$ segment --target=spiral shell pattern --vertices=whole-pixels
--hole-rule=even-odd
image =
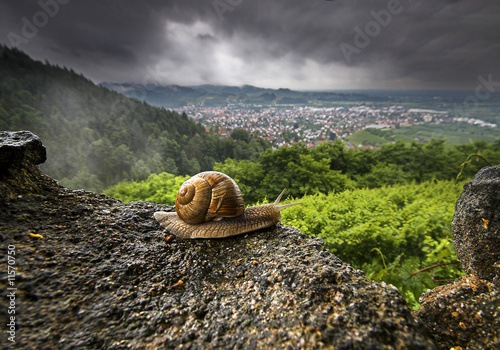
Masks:
[[[199,224],[210,221],[216,218],[229,217],[233,217],[241,215],[244,210],[244,204],[239,187],[230,177],[222,173],[210,171],[201,173],[194,176],[185,182],[180,188],[176,198],[176,211],[178,216],[187,223],[192,224]]]

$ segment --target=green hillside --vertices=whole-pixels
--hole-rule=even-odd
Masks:
[[[189,120],[186,115],[151,106],[136,99],[129,98],[103,87],[97,86],[85,77],[65,68],[35,61],[19,50],[0,46],[0,130],[30,130],[42,139],[48,150],[48,161],[42,166],[44,172],[71,188],[83,188],[100,192],[105,188],[127,179],[145,179],[151,174],[165,171],[178,175],[193,174],[203,170],[212,169],[216,161],[223,161],[229,157],[239,159],[256,159],[259,153],[269,147],[264,140],[247,137],[236,140],[229,138],[220,139],[218,135],[207,133],[204,127]]]
[[[363,129],[351,135],[346,138],[346,140],[352,143],[357,146],[360,145],[365,145],[380,146],[389,142],[389,141],[385,136],[386,133],[388,133],[389,129],[385,129],[381,130],[377,129]]]
[[[363,129],[347,137],[347,141],[354,143],[356,145],[365,145],[380,146],[384,144],[397,141],[410,142],[416,141],[425,143],[432,139],[444,139],[446,145],[457,145],[473,143],[475,141],[480,141],[493,142],[500,138],[500,128],[487,128],[463,123],[449,124],[432,124],[428,124],[409,126],[396,129]]]

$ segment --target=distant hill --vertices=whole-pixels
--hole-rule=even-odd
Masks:
[[[144,179],[150,174],[165,171],[176,175],[193,174],[202,170],[212,170],[215,161],[223,161],[229,157],[237,159],[254,159],[269,146],[264,140],[254,138],[234,140],[230,138],[221,138],[217,135],[206,131],[204,127],[188,119],[186,115],[151,106],[136,99],[129,98],[103,86],[97,86],[88,79],[72,70],[32,60],[26,53],[0,45],[0,130],[30,130],[41,138],[48,150],[48,159],[42,170],[68,187],[100,191],[122,180]],[[196,89],[174,87],[170,89],[183,90],[183,94],[196,96]]]
[[[496,91],[490,94],[488,99],[477,105],[470,106],[466,102],[474,98],[475,91],[455,90],[369,90],[307,91],[296,91],[284,88],[276,89],[261,88],[249,85],[237,86],[211,85],[190,86],[168,85],[144,85],[132,83],[105,83],[100,84],[109,89],[140,100],[154,106],[170,108],[176,108],[189,105],[208,106],[227,106],[231,104],[250,107],[263,106],[304,105],[322,107],[330,107],[352,105],[389,105],[393,104],[402,105],[408,108],[428,108],[449,111],[452,115],[476,118],[489,122],[500,124],[500,92]],[[466,115],[457,115],[457,112],[466,112]]]
[[[462,90],[409,90],[405,91],[369,90],[356,92],[350,91],[296,91],[288,89],[269,89],[246,85],[241,86],[205,85],[196,86],[160,85],[146,85],[127,83],[102,83],[101,85],[110,89],[141,100],[153,105],[173,108],[193,104],[201,106],[226,106],[234,104],[250,108],[260,105],[281,107],[285,105],[330,106],[363,105],[380,105],[387,106],[393,104],[401,105],[407,108],[435,108],[449,112],[451,116],[478,118],[487,122],[500,124],[500,92],[491,93],[488,100],[482,102],[473,108],[464,108],[464,101],[469,101],[474,92]],[[363,129],[345,139],[355,144],[378,146],[400,140],[406,142],[427,142],[433,138],[446,139],[446,144],[466,144],[478,140],[492,142],[500,138],[500,129],[485,128],[464,123],[450,124],[437,124],[430,123],[420,126],[412,126],[383,130]],[[465,111],[467,115],[456,114]]]
[[[387,97],[382,95],[369,96],[363,93],[343,92],[294,91],[289,89],[273,89],[261,88],[249,85],[237,86],[202,85],[189,87],[176,85],[145,85],[130,83],[112,83],[104,82],[102,86],[121,93],[127,96],[136,98],[149,104],[156,106],[172,108],[184,106],[191,104],[202,104],[206,106],[225,106],[232,103],[245,104],[308,104],[312,105],[317,104],[321,105],[342,102],[361,103],[367,101],[385,102],[391,100]]]

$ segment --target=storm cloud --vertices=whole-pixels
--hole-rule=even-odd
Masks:
[[[210,84],[240,85],[249,84],[261,87],[304,89],[409,88],[458,88],[473,89],[477,84],[478,76],[492,75],[494,81],[500,81],[500,2],[493,0],[435,0],[431,1],[413,0],[186,0],[153,0],[147,1],[119,0],[60,0],[16,1],[0,0],[0,41],[9,46],[16,46],[35,58],[71,68],[98,82],[102,81],[189,85]]]

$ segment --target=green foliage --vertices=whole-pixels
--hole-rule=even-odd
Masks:
[[[241,129],[234,129],[232,132],[230,137],[234,139],[235,140],[240,140],[245,142],[248,143],[251,141],[251,137],[247,130]]]
[[[255,203],[266,197],[273,197],[278,195],[284,188],[288,189],[288,194],[294,197],[300,197],[307,194],[337,192],[356,187],[355,182],[350,179],[339,169],[345,166],[338,157],[343,151],[343,144],[339,142],[329,143],[309,150],[302,142],[289,147],[283,147],[276,150],[267,150],[261,154],[256,163],[244,160],[240,161],[228,159],[223,163],[216,163],[213,169],[225,173],[232,177],[239,185],[246,202]]]
[[[348,141],[356,145],[365,145],[380,146],[387,143],[389,141],[383,137],[389,129],[378,130],[380,129],[362,129],[347,137]]]
[[[178,189],[184,181],[185,181],[191,176],[175,176],[172,174],[164,173],[150,175],[146,181],[121,182],[116,185],[109,188],[105,191],[106,195],[116,198],[126,203],[127,202],[138,200],[148,201],[163,204],[174,205]]]
[[[214,170],[226,173],[234,178],[240,186],[246,202],[253,203],[278,194],[284,188],[288,188],[288,194],[294,197],[301,197],[307,194],[341,192],[348,189],[361,188],[376,188],[386,186],[420,183],[432,180],[450,180],[455,178],[459,172],[464,179],[471,178],[485,163],[467,161],[460,171],[460,165],[469,154],[481,150],[482,157],[489,159],[491,163],[500,163],[500,141],[494,144],[482,142],[445,148],[443,140],[432,140],[426,144],[397,142],[385,145],[376,151],[368,150],[346,149],[341,141],[326,142],[317,147],[310,149],[302,143],[273,150],[269,149],[260,154],[256,162],[244,160],[227,159],[223,162],[215,162]]]
[[[369,278],[390,283],[398,287],[413,308],[418,307],[418,297],[427,289],[437,285],[435,280],[446,280],[462,276],[458,266],[446,266],[427,273],[412,275],[414,271],[439,263],[455,261],[456,257],[451,237],[451,225],[455,203],[462,188],[451,181],[436,182],[432,181],[419,184],[403,185],[373,189],[359,189],[340,193],[320,194],[302,197],[303,205],[286,209],[282,214],[285,223],[296,226],[305,233],[323,238],[327,247],[344,261],[364,271]]]
[[[482,155],[480,150],[478,150],[476,154],[472,154],[468,156],[465,162],[460,165],[460,171],[457,176],[456,178],[456,182],[460,181],[463,173],[466,168],[471,164],[474,158],[477,163],[480,159],[490,166],[492,166]]]

